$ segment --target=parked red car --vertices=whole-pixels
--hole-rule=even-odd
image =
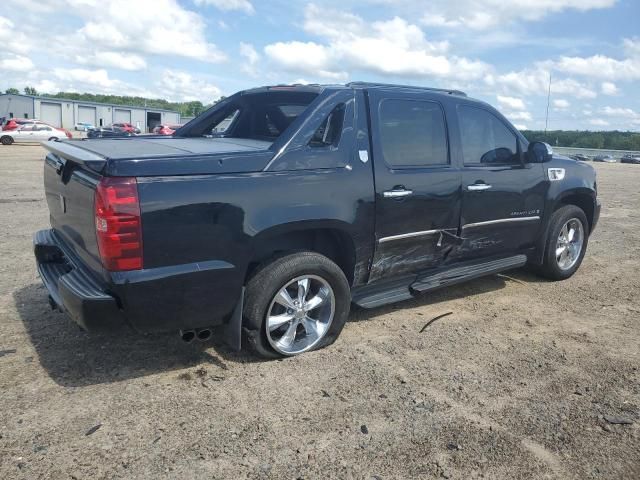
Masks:
[[[6,121],[6,122],[2,127],[2,131],[8,131],[15,130],[20,127],[26,124],[40,123],[32,119],[13,118]]]
[[[162,124],[157,126],[153,129],[153,133],[155,134],[166,135],[172,135],[176,130],[182,126],[183,125],[174,125]]]
[[[37,124],[46,125],[59,131],[64,132],[65,136],[70,139],[72,138],[71,132],[66,129],[54,126],[38,120],[32,119],[14,118],[8,120],[2,127],[2,131],[12,131],[22,127],[26,125],[32,125]]]
[[[119,123],[115,123],[111,126],[119,129],[124,132],[134,134],[139,134],[141,130],[129,123],[123,122]]]

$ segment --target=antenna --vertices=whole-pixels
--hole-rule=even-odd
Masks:
[[[550,71],[549,76],[548,95],[546,109],[545,128],[544,133],[546,134],[548,126],[549,112],[550,99],[551,87],[551,73]]]

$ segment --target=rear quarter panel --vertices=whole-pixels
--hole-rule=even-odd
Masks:
[[[154,282],[134,284],[130,275],[115,280],[125,286],[123,296],[132,317],[148,323],[135,326],[142,331],[163,330],[176,323],[176,315],[182,317],[179,322],[186,327],[214,325],[233,310],[255,252],[263,241],[274,235],[281,235],[301,229],[330,228],[342,230],[352,237],[356,245],[365,244],[372,238],[372,178],[365,176],[366,181],[357,178],[362,174],[359,169],[339,168],[323,170],[311,170],[175,177],[140,177],[138,186],[141,205],[144,246],[144,268],[167,273]],[[166,305],[157,315],[137,315],[160,304]],[[163,318],[166,311],[172,311],[172,317]],[[368,255],[366,248],[358,254]],[[217,262],[215,268],[210,268],[211,262]]]

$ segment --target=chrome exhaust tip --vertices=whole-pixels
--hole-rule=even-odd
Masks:
[[[202,341],[206,341],[210,339],[212,334],[211,330],[207,328],[202,328],[204,329],[197,329],[195,333],[196,336],[198,340]]]
[[[187,330],[183,331],[181,329],[179,333],[180,335],[182,340],[186,343],[191,343],[196,337],[196,332],[193,330]]]

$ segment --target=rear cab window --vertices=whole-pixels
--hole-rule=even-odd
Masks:
[[[317,92],[299,91],[262,91],[262,92],[240,95],[213,115],[210,122],[202,131],[202,136],[211,137],[239,138],[268,141],[273,142],[285,132],[288,128],[309,106],[317,96]]]

